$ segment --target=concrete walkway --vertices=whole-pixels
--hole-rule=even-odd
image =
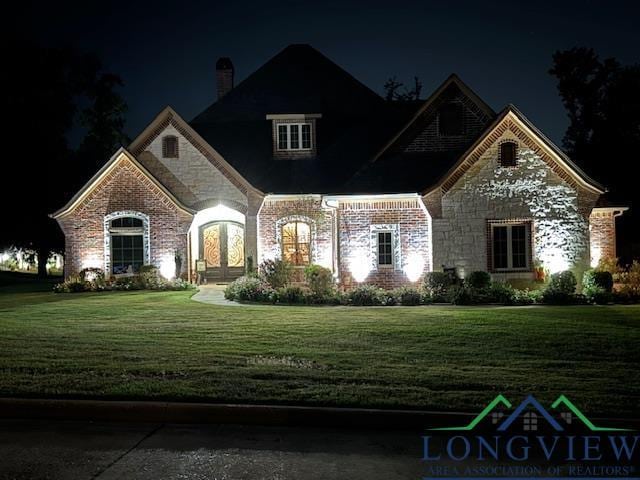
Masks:
[[[224,290],[227,285],[225,284],[209,284],[207,285],[202,285],[198,287],[198,292],[191,297],[192,300],[203,303],[224,306],[242,306],[242,304],[224,299]]]
[[[146,424],[2,420],[0,424],[0,480],[30,479],[89,480],[126,479],[130,480],[163,479],[171,480],[198,479],[322,480],[326,479],[373,480],[419,479],[428,472],[421,460],[423,454],[421,432],[378,432],[371,430],[212,425]]]

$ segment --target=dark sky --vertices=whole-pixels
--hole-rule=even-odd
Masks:
[[[49,2],[22,7],[25,11],[16,13],[13,20],[22,33],[49,45],[70,45],[100,54],[108,69],[120,75],[126,84],[122,92],[129,106],[127,133],[134,138],[167,103],[189,120],[215,99],[214,63],[219,56],[231,56],[236,68],[236,81],[240,81],[289,43],[309,43],[380,94],[386,78],[395,75],[401,81],[410,82],[415,74],[424,82],[423,98],[452,72],[456,73],[496,110],[512,102],[556,142],[560,142],[567,124],[565,111],[557,94],[554,79],[547,73],[554,50],[580,46],[593,47],[603,57],[614,56],[624,63],[639,62],[640,31],[638,2],[602,1],[533,1],[525,2],[405,1],[369,2],[329,1],[301,2],[281,0],[262,2],[202,2],[174,1],[132,2]]]

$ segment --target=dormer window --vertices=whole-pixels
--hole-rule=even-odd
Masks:
[[[317,149],[316,119],[322,118],[320,114],[271,114],[266,116],[266,119],[272,121],[273,142],[273,153],[275,158],[294,158],[315,156]]]
[[[277,150],[312,150],[312,123],[288,123],[286,124],[278,124],[278,139]]]
[[[179,156],[178,137],[171,135],[162,138],[162,150],[163,158],[178,158]]]

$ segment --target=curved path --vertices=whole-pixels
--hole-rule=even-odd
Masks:
[[[197,293],[192,296],[191,299],[198,302],[209,304],[225,306],[243,306],[242,304],[232,301],[230,301],[224,298],[224,290],[227,285],[209,284],[211,285],[202,285],[198,287]]]

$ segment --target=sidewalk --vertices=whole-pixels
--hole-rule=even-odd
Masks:
[[[224,290],[227,285],[211,284],[207,285],[202,285],[198,287],[198,292],[190,298],[193,300],[202,303],[223,306],[242,306],[242,304],[224,299]]]

